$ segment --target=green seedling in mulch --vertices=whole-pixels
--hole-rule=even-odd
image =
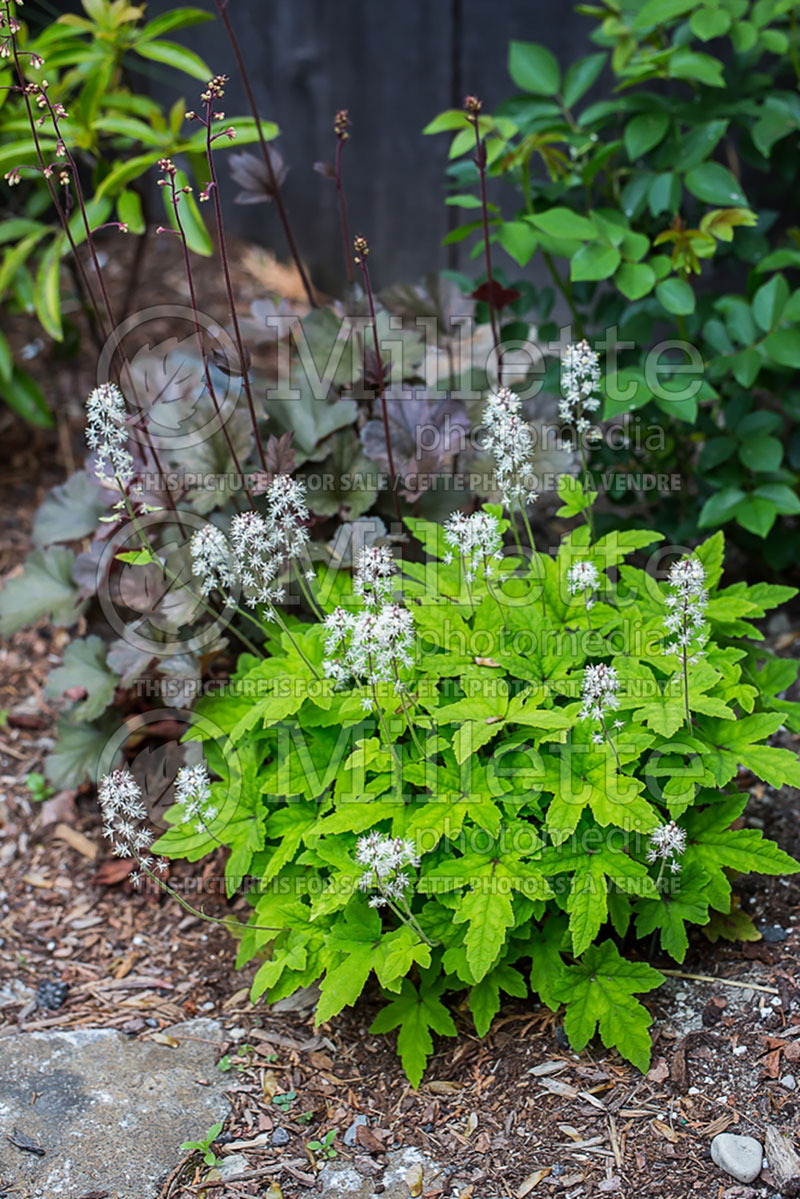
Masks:
[[[210,1167],[219,1165],[222,1159],[215,1153],[212,1147],[214,1142],[222,1130],[222,1122],[217,1122],[208,1129],[204,1139],[184,1142],[180,1147],[183,1152],[197,1152],[201,1154],[203,1162]]]
[[[53,793],[53,789],[42,774],[38,772],[31,772],[28,776],[26,782],[27,789],[30,793],[33,800],[37,802],[42,802],[50,797]]]
[[[334,1159],[339,1155],[333,1145],[336,1134],[336,1129],[330,1129],[321,1140],[313,1140],[308,1142],[306,1146],[307,1150],[314,1155],[326,1159]]]
[[[288,1112],[292,1104],[296,1097],[296,1092],[293,1090],[287,1092],[276,1094],[273,1098],[272,1102],[280,1108],[284,1113]]]

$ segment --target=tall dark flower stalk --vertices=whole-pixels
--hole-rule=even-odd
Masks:
[[[466,96],[464,103],[467,119],[472,125],[475,133],[476,149],[474,160],[479,174],[485,266],[487,281],[488,304],[493,341],[497,355],[498,385],[502,385],[502,356],[499,329],[499,314],[496,302],[496,287],[493,275],[486,183],[487,151],[481,133],[479,120],[482,107],[481,101],[473,96]]]
[[[364,237],[359,235],[354,239],[355,263],[361,267],[365,290],[367,296],[373,333],[376,370],[389,469],[392,480],[392,491],[395,510],[398,522],[402,525],[402,514],[398,492],[398,477],[394,463],[388,415],[383,364],[380,351],[375,308],[368,265],[366,260],[369,253],[368,243]]]
[[[176,185],[176,168],[170,159],[162,159],[158,163],[164,177],[159,182],[161,186],[168,187],[177,233],[181,242],[184,265],[198,346],[208,390],[227,446],[236,470],[241,478],[246,497],[251,508],[255,508],[254,500],[224,419],[216,393],[202,334],[190,253],[180,213],[180,194],[188,189],[178,189]]]
[[[98,305],[97,310],[103,327],[108,330],[108,336],[112,343],[112,357],[121,351],[121,342],[114,310],[106,284],[91,228],[77,164],[61,132],[59,121],[67,115],[62,106],[51,102],[47,93],[46,83],[34,85],[38,106],[46,110],[56,135],[57,146],[56,155],[64,158],[72,182],[91,259],[101,296],[106,318],[104,322]],[[146,444],[161,479],[168,504],[176,517],[181,533],[185,536],[185,528],[168,482],[168,476],[162,459],[152,437],[144,411],[140,407],[141,417],[140,424]],[[57,210],[66,227],[68,223],[62,205]],[[29,114],[34,130],[36,127],[36,120],[29,105]],[[49,170],[45,167],[44,171],[46,178]],[[74,246],[74,240],[70,239],[70,244]],[[30,85],[24,84],[24,91]]]
[[[248,74],[236,35],[227,12],[228,0],[215,0],[217,9],[231,44],[240,77],[256,127],[262,156],[268,173],[272,194],[291,256],[298,271],[309,304],[312,308],[317,306],[310,280],[297,248],[276,175]]]
[[[227,77],[219,74],[211,80],[202,95],[205,112],[205,116],[192,112],[186,114],[188,119],[197,119],[204,125],[206,132],[206,156],[210,179],[209,183],[200,196],[200,200],[207,200],[211,195],[213,202],[219,251],[228,302],[228,306],[234,334],[243,384],[246,396],[260,462],[263,470],[268,470],[263,443],[260,435],[247,362],[247,358],[236,307],[217,177],[213,153],[213,143],[222,136],[235,137],[235,130],[231,127],[216,133],[212,132],[213,121],[224,114],[214,114],[213,107],[215,101],[222,99]]]
[[[346,199],[343,183],[343,173],[342,160],[344,144],[349,138],[349,122],[347,110],[343,109],[337,112],[334,123],[334,128],[337,140],[334,170],[334,177],[337,194],[339,213],[348,283],[352,285],[354,281],[353,266],[350,249],[351,244]]]

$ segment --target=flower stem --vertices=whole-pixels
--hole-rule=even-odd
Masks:
[[[269,177],[273,197],[290,253],[298,271],[309,305],[313,308],[317,307],[310,281],[298,251],[291,228],[277,179],[250,81],[238,41],[227,13],[227,0],[215,0],[216,6],[232,47],[240,77],[255,123],[262,155]]]
[[[350,237],[346,198],[343,182],[342,160],[344,144],[349,136],[347,129],[349,124],[346,110],[340,110],[337,114],[334,126],[337,138],[334,174],[345,260],[348,283],[352,285],[354,281],[353,265],[350,248],[352,243]]]
[[[395,510],[398,524],[402,525],[402,514],[398,492],[398,476],[395,468],[391,441],[382,357],[380,351],[375,308],[370,276],[366,258],[369,252],[366,240],[362,237],[356,237],[354,244],[356,255],[355,262],[362,267],[363,278],[369,306],[373,335],[379,393],[389,469],[392,479],[392,491]]]
[[[468,97],[465,103],[467,118],[473,126],[475,134],[476,150],[474,160],[479,173],[480,195],[484,242],[484,254],[488,294],[488,304],[493,341],[497,356],[498,385],[502,387],[502,355],[499,331],[499,315],[496,305],[495,286],[493,272],[489,229],[488,200],[486,186],[486,176],[487,156],[485,144],[481,136],[479,121],[480,101],[473,97]]]
[[[208,357],[205,351],[199,317],[194,280],[189,249],[179,209],[179,198],[175,183],[175,170],[167,170],[167,184],[170,189],[170,196],[183,254],[184,265],[198,346],[206,380],[206,384],[229,452],[237,472],[241,478],[247,499],[251,509],[255,510],[255,503],[251,492],[246,482],[246,478],[228,430],[226,421],[222,419],[221,411],[212,379]]]
[[[253,431],[260,462],[263,470],[267,470],[267,462],[258,424],[244,345],[237,312],[230,270],[221,204],[212,147],[212,103],[207,100],[205,125],[206,129],[206,156],[210,177],[210,190],[213,194],[213,201],[219,250],[229,309],[239,361],[241,376],[248,404]]]
[[[524,501],[520,499],[520,508],[528,536],[532,554],[532,559],[535,561],[537,574],[539,580],[541,591],[542,613],[546,616],[545,582],[543,565],[540,560],[540,557],[536,550],[532,529],[528,518]]]

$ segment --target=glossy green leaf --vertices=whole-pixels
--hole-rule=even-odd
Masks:
[[[663,307],[673,315],[687,315],[693,312],[695,308],[695,297],[693,289],[687,281],[677,276],[673,276],[658,283],[656,287],[656,297]]]
[[[747,207],[747,201],[738,181],[729,169],[716,162],[706,162],[689,170],[685,177],[685,187],[701,201],[722,207],[735,206]]]
[[[595,242],[583,245],[573,257],[570,266],[570,277],[572,281],[594,281],[608,278],[614,274],[621,261],[620,252],[614,247]]]
[[[625,148],[629,158],[634,160],[642,156],[661,142],[669,128],[670,120],[669,114],[661,109],[651,112],[641,113],[631,119],[625,127],[624,140]]]
[[[561,77],[559,66],[552,52],[542,45],[528,42],[512,41],[509,47],[508,70],[512,80],[523,91],[546,96],[555,95],[559,89]]]

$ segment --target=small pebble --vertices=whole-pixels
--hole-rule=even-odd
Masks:
[[[271,1144],[276,1147],[284,1146],[290,1142],[290,1133],[284,1128],[279,1126],[273,1130],[271,1137]]]
[[[711,1157],[715,1164],[727,1173],[742,1183],[750,1183],[758,1176],[762,1168],[763,1148],[755,1138],[727,1133],[720,1133],[711,1141]]]
[[[63,1006],[67,998],[69,990],[68,984],[60,980],[44,980],[38,984],[36,992],[36,1001],[39,1006],[51,1010],[56,1010]]]
[[[785,941],[788,937],[788,932],[780,925],[767,925],[760,928],[761,934],[765,942],[772,943],[779,943]]]
[[[733,1054],[738,1057],[743,1056],[746,1052],[746,1045],[739,1045],[733,1048]]]
[[[787,1074],[780,1079],[780,1083],[785,1089],[794,1091],[796,1088],[796,1077],[792,1074]]]
[[[346,1145],[351,1146],[355,1145],[356,1141],[357,1130],[359,1126],[364,1126],[368,1123],[365,1115],[357,1115],[344,1134],[343,1140]]]

